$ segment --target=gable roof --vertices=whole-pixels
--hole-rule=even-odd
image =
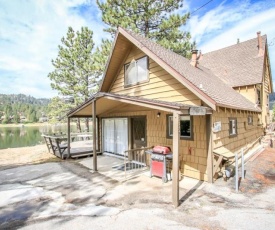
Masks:
[[[202,65],[207,68],[226,83],[232,87],[251,85],[261,83],[263,79],[264,61],[265,54],[258,56],[258,39],[254,38],[237,44],[214,51],[204,54],[199,62]],[[262,42],[263,52],[266,52],[265,48],[267,39],[267,35],[262,35]]]
[[[113,80],[114,74],[110,69],[112,62],[118,61],[114,59],[119,57],[119,53],[121,50],[121,62],[123,61],[123,57],[126,53],[124,48],[118,46],[118,42],[121,41],[122,37],[139,48],[142,51],[157,63],[186,87],[215,111],[216,106],[220,106],[237,109],[255,111],[260,111],[260,109],[255,107],[255,105],[247,99],[238,93],[210,71],[202,66],[194,67],[190,65],[190,60],[171,51],[142,36],[127,30],[120,28],[119,27],[117,33],[112,52],[108,61],[100,91],[107,92],[111,85],[111,81]]]

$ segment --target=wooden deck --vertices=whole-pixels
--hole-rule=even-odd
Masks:
[[[46,144],[49,152],[62,159],[75,158],[87,156],[93,156],[93,143],[91,140],[87,140],[72,142],[70,145],[70,155],[68,155],[68,151],[67,138],[63,136],[51,136],[43,135]],[[98,155],[101,152],[97,152]]]
[[[93,144],[91,140],[83,140],[85,141],[81,141],[73,142],[71,143],[70,156],[71,158],[75,158],[87,156],[93,156]],[[64,154],[67,154],[67,150],[66,150]],[[100,152],[97,152],[97,154],[100,154]]]

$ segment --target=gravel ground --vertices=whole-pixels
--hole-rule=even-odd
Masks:
[[[171,203],[171,182],[163,184],[160,179],[143,175],[122,183],[99,173],[92,173],[89,169],[75,161],[64,161],[24,165],[13,167],[5,165],[0,167],[0,229],[117,229],[246,229],[271,229],[275,224],[275,188],[274,179],[275,149],[267,149],[255,159],[246,164],[246,177],[240,184],[240,192],[235,192],[234,177],[226,182],[221,179],[217,180],[214,184],[210,184],[194,180],[190,183],[185,182],[191,179],[186,178],[180,182],[180,190],[181,204],[178,208],[174,208]]]

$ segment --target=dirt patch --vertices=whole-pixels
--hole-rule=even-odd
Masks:
[[[247,171],[245,179],[241,181],[240,187],[240,191],[245,193],[248,194],[254,194],[263,191],[274,184],[275,184],[275,149],[271,148],[267,148],[269,149],[264,150],[257,158],[248,164],[246,164],[246,171]]]
[[[60,161],[57,157],[52,154],[48,153],[48,151],[46,145],[38,145],[36,146],[17,148],[0,149],[0,168],[11,168],[17,166],[29,164],[34,164],[46,162]]]

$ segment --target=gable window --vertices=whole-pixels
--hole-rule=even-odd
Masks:
[[[253,116],[252,115],[248,115],[248,122],[247,120],[248,125],[253,125]]]
[[[237,134],[237,118],[229,118],[229,136],[236,136]]]
[[[139,59],[133,61],[129,63],[125,64],[124,68],[125,78],[125,86],[129,86],[134,85],[139,83],[144,82],[148,80],[148,57],[146,56]]]
[[[183,139],[192,139],[193,137],[192,133],[193,131],[192,125],[193,127],[192,117],[187,115],[184,115],[180,116],[180,138]],[[167,138],[172,138],[173,136],[173,116],[171,115],[167,115]]]

